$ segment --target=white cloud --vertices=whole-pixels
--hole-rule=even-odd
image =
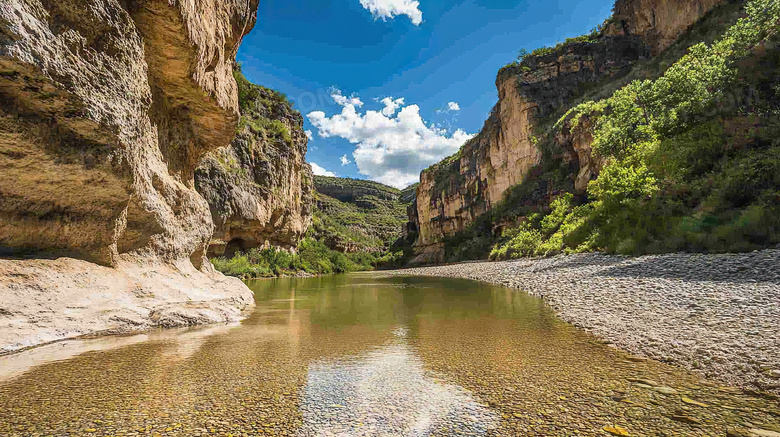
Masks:
[[[458,103],[456,102],[449,102],[448,105],[448,109],[451,111],[460,111],[460,107]]]
[[[336,103],[342,106],[353,105],[351,106],[362,107],[363,103],[357,96],[353,95],[349,97],[344,96],[340,90],[336,88],[331,88],[331,96]]]
[[[307,130],[306,129],[305,134],[310,141],[313,140],[313,132],[311,130]]]
[[[383,115],[390,117],[395,114],[398,109],[404,105],[404,98],[395,99],[395,100],[391,97],[386,97],[380,101],[386,106],[381,111]]]
[[[370,11],[375,18],[390,19],[400,15],[407,15],[415,26],[422,24],[422,13],[419,7],[419,1],[409,0],[360,0],[361,5],[366,9]]]
[[[323,137],[342,137],[357,146],[353,154],[360,173],[376,181],[401,188],[418,181],[420,171],[425,168],[458,151],[461,146],[473,136],[459,129],[450,134],[445,130],[425,123],[420,114],[420,108],[416,105],[403,106],[403,100],[388,98],[381,100],[386,106],[383,110],[358,113],[354,104],[345,104],[340,113],[327,117],[323,111],[315,111],[308,114],[308,119],[318,130],[319,135]],[[397,106],[402,108],[396,114]]]
[[[352,162],[348,159],[346,154],[340,158],[341,160],[341,165],[344,166],[345,166],[351,163]]]
[[[315,175],[324,176],[335,177],[336,175],[335,173],[328,171],[322,167],[316,164],[317,163],[310,162],[309,164],[311,165],[313,172]]]

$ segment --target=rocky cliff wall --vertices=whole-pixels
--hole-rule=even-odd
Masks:
[[[620,30],[626,34],[641,36],[648,44],[655,56],[667,48],[692,25],[714,7],[724,0],[617,0],[614,10],[616,20],[620,25]]]
[[[0,302],[14,302],[13,307],[0,312],[1,325],[11,327],[0,333],[0,347],[10,344],[28,346],[72,335],[56,326],[60,323],[38,324],[41,312],[62,312],[74,306],[89,307],[96,317],[73,314],[80,334],[138,326],[186,324],[235,319],[241,308],[252,304],[251,292],[238,281],[227,281],[205,261],[205,250],[214,229],[207,202],[194,190],[194,168],[206,153],[228,144],[234,136],[239,118],[237,86],[232,74],[238,44],[255,23],[258,0],[3,0],[0,4],[0,248],[14,258],[0,262]],[[197,316],[183,316],[170,323],[153,318],[164,307],[168,311],[198,307]],[[110,297],[97,304],[87,277],[110,289]],[[68,255],[53,262],[20,258],[29,252]],[[30,329],[11,340],[5,335],[24,325]],[[128,322],[127,311],[114,317],[111,310],[131,308],[132,322]]]
[[[544,119],[567,105],[584,85],[626,74],[634,61],[648,56],[647,48],[639,38],[630,36],[606,37],[598,43],[585,42],[568,45],[549,54],[532,59],[521,65],[504,69],[498,74],[497,83],[499,101],[479,134],[467,143],[455,157],[423,172],[417,192],[418,246],[426,246],[440,242],[443,237],[463,230],[481,215],[501,201],[509,188],[523,182],[531,170],[543,160],[543,151],[538,145],[534,130],[537,120]],[[577,159],[573,150],[563,158],[570,160]]]
[[[230,252],[258,247],[273,247],[294,251],[312,221],[314,178],[311,168],[305,161],[308,139],[303,130],[303,119],[300,113],[293,110],[285,98],[274,91],[252,84],[239,75],[239,85],[242,89],[242,118],[240,132],[229,146],[208,154],[196,169],[195,177],[196,187],[209,204],[215,225],[215,232],[209,250],[209,256],[222,256],[226,249]]]
[[[0,93],[2,122],[0,129],[0,246],[60,251],[103,264],[116,266],[124,256],[144,255],[168,261],[189,258],[200,267],[212,227],[207,204],[193,189],[194,166],[206,152],[231,142],[238,119],[237,89],[231,70],[240,39],[253,27],[258,0],[150,0],[121,2],[117,0],[6,0],[0,6]]]
[[[578,170],[570,176],[578,191],[584,192],[588,182],[596,177],[604,162],[590,153],[592,139],[585,123],[575,130],[565,126],[549,138],[544,138],[545,133],[554,121],[582,94],[627,75],[637,61],[650,58],[668,47],[695,22],[721,1],[715,0],[688,0],[681,2],[653,0],[619,0],[615,7],[615,15],[601,35],[594,39],[561,45],[540,55],[527,57],[522,63],[502,69],[497,77],[498,102],[480,133],[466,144],[458,154],[422,172],[415,205],[410,212],[411,227],[420,233],[416,244],[422,255],[417,261],[442,261],[442,239],[465,229],[479,217],[501,202],[510,188],[523,182],[532,174],[531,170],[554,160],[570,163]]]

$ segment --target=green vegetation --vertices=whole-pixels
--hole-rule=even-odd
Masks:
[[[775,80],[780,59],[777,30],[780,23],[780,4],[771,0],[751,0],[745,6],[746,16],[738,21],[713,44],[697,44],[656,79],[635,80],[604,99],[580,104],[562,118],[558,126],[566,122],[577,125],[584,116],[593,122],[594,151],[608,161],[597,180],[590,183],[587,203],[576,203],[571,195],[558,196],[540,215],[532,215],[517,229],[505,233],[490,255],[496,259],[592,250],[634,254],[686,251],[724,252],[753,250],[777,244],[780,240],[780,103]]]
[[[251,249],[244,253],[238,253],[232,258],[217,258],[210,260],[218,270],[228,275],[246,278],[268,277],[301,274],[327,274],[371,270],[381,267],[400,267],[406,257],[410,256],[414,236],[409,239],[401,238],[402,226],[407,222],[406,209],[414,197],[412,190],[407,189],[403,191],[371,181],[315,176],[316,198],[317,204],[311,226],[305,238],[299,245],[295,254],[277,249]],[[323,193],[327,192],[346,200],[342,201]]]
[[[447,237],[443,241],[445,248],[445,262],[453,262],[487,258],[496,243],[507,239],[496,235],[502,224],[507,224],[522,221],[527,217],[535,217],[539,220],[549,212],[548,201],[548,193],[558,194],[574,191],[573,182],[571,176],[575,170],[568,164],[563,163],[560,159],[550,159],[545,166],[539,166],[533,169],[524,182],[509,189],[502,200],[486,213],[477,217],[473,223],[463,231]]]
[[[386,252],[396,239],[400,237],[402,229],[407,220],[407,206],[409,202],[404,203],[400,202],[402,191],[376,182],[351,179],[315,176],[315,186],[317,190],[317,207],[315,211],[312,229],[317,239],[333,247],[350,247],[356,250],[372,252]]]
[[[282,141],[291,146],[293,141],[289,129],[282,120],[287,114],[297,119],[301,115],[292,109],[292,104],[284,94],[250,82],[242,73],[240,66],[236,65],[233,73],[238,86],[239,104],[241,112],[241,118],[236,132],[241,133],[248,127],[255,133],[261,133],[269,142]]]
[[[211,260],[216,269],[227,275],[239,277],[244,279],[290,275],[296,275],[302,272],[315,275],[322,274],[343,273],[357,271],[373,270],[379,265],[385,265],[393,262],[392,255],[388,254],[375,254],[362,252],[345,254],[331,249],[310,237],[306,237],[299,245],[298,252],[294,254],[280,249],[251,249],[246,253],[238,253],[232,258],[216,258]]]
[[[321,176],[315,176],[315,185],[323,188],[331,186],[339,188],[345,191],[352,190],[357,193],[367,193],[383,199],[397,198],[401,191],[395,188],[385,185],[381,183],[368,180],[335,177]]]

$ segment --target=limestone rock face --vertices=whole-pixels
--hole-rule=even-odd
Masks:
[[[193,190],[193,170],[205,152],[230,143],[238,120],[237,87],[231,71],[238,44],[255,23],[256,0],[4,0],[0,7],[0,145],[0,246],[67,252],[79,258],[110,265],[142,255],[167,262],[189,258],[199,267],[213,227],[206,201]]]
[[[579,167],[579,172],[576,176],[574,183],[575,189],[578,194],[584,194],[587,190],[589,182],[596,179],[606,163],[604,158],[593,153],[592,148],[593,141],[592,130],[592,122],[583,118],[575,128],[571,128],[571,120],[567,120],[555,136],[555,142],[565,150],[570,150],[574,151]]]
[[[617,36],[598,43],[578,43],[567,46],[550,54],[533,59],[523,65],[502,70],[497,77],[499,100],[480,133],[466,144],[457,157],[423,172],[417,192],[417,226],[419,233],[417,245],[423,247],[439,243],[444,237],[463,230],[479,216],[485,213],[502,200],[508,189],[524,181],[534,167],[540,164],[543,158],[542,150],[537,146],[533,131],[536,121],[566,107],[582,84],[625,74],[636,60],[648,56],[647,48],[638,37]],[[567,159],[576,160],[578,155],[572,150]]]
[[[242,76],[238,76],[243,96],[241,130],[229,146],[210,153],[203,159],[195,173],[196,189],[207,199],[216,228],[208,256],[232,255],[233,251],[259,247],[272,247],[294,251],[311,223],[313,203],[313,172],[305,160],[308,139],[303,130],[303,119],[299,112],[293,110],[285,99],[276,92],[251,84]]]
[[[465,229],[503,199],[510,188],[527,180],[536,167],[555,159],[571,164],[573,185],[578,193],[584,193],[589,182],[597,177],[605,162],[591,153],[592,138],[587,120],[575,129],[564,125],[551,140],[554,146],[545,153],[534,133],[547,128],[565,112],[588,87],[624,77],[638,60],[650,58],[669,47],[698,20],[725,0],[618,0],[615,6],[615,16],[596,42],[576,42],[564,45],[542,55],[529,57],[519,65],[503,69],[498,75],[497,84],[499,100],[480,133],[465,145],[458,154],[422,172],[416,203],[409,211],[410,227],[418,232],[417,246],[421,263],[442,260],[443,239]],[[535,193],[535,197],[544,197],[542,193]]]
[[[723,2],[721,0],[617,0],[615,7],[615,17],[621,24],[622,30],[627,34],[641,36],[652,49],[653,54],[658,54],[667,48],[686,30],[715,6]]]

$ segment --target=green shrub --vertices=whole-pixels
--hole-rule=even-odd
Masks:
[[[494,248],[489,257],[494,260],[501,260],[538,255],[539,248],[543,241],[543,236],[540,231],[531,227],[526,224],[524,224],[512,233],[513,237],[507,242]]]
[[[562,241],[554,234],[544,247],[549,250],[562,243],[569,251],[587,247],[628,254],[681,250],[727,251],[751,249],[776,238],[776,223],[765,212],[771,202],[759,199],[775,197],[780,181],[780,150],[775,142],[763,140],[773,136],[771,118],[760,118],[762,114],[773,114],[772,96],[750,108],[758,121],[756,132],[739,138],[745,145],[738,149],[728,148],[730,140],[724,129],[725,119],[744,115],[744,110],[729,104],[732,95],[741,95],[744,82],[763,76],[750,70],[743,73],[736,62],[752,54],[752,48],[765,41],[775,39],[780,21],[780,4],[770,0],[752,0],[746,4],[746,14],[713,45],[696,44],[658,79],[634,81],[602,101],[585,103],[571,110],[558,124],[559,129],[565,119],[576,125],[584,115],[593,122],[594,152],[608,159],[598,179],[589,185],[588,193],[594,201],[587,217],[576,220],[577,226],[562,231]]]

